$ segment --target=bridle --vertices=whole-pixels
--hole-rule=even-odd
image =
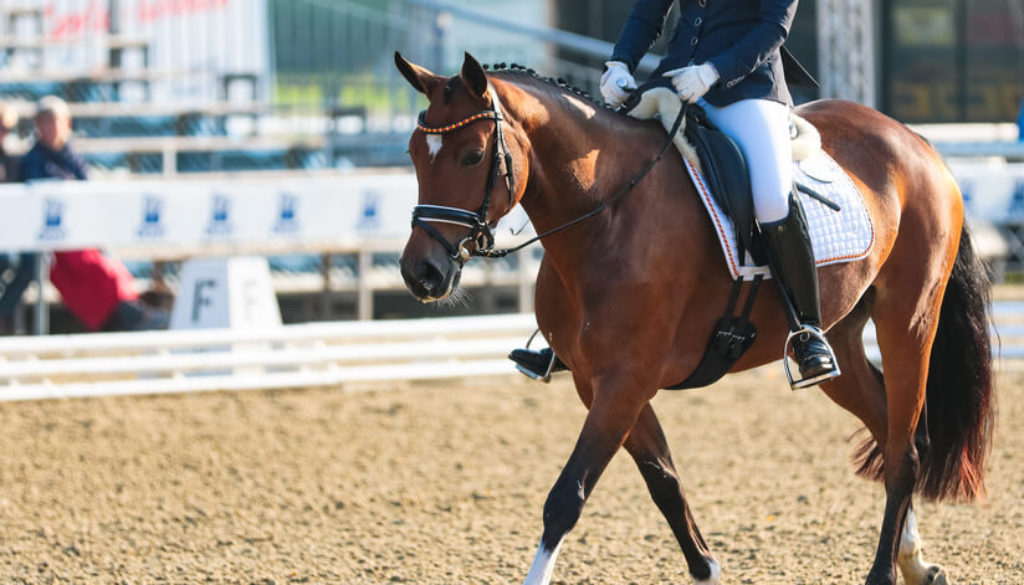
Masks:
[[[488,82],[492,103],[492,109],[483,111],[447,126],[434,128],[426,126],[424,122],[426,111],[420,113],[417,128],[427,134],[448,134],[479,120],[494,120],[496,129],[493,155],[485,188],[484,200],[479,210],[475,212],[453,207],[423,204],[415,206],[413,212],[412,226],[422,228],[445,248],[452,260],[462,266],[473,256],[492,258],[501,258],[518,251],[548,236],[569,228],[601,213],[629,193],[656,165],[673,145],[673,141],[687,113],[689,106],[685,101],[668,133],[668,137],[655,157],[638,173],[618,189],[616,193],[590,211],[515,246],[507,249],[495,249],[493,231],[496,223],[486,221],[492,192],[498,176],[503,175],[509,192],[510,208],[515,204],[512,158],[505,142],[502,126],[503,117],[497,94],[492,85]],[[456,244],[449,242],[431,223],[445,223],[469,228],[470,232]],[[468,251],[465,245],[470,242],[476,243],[473,252]]]
[[[448,206],[420,204],[415,206],[413,211],[412,226],[421,228],[442,245],[448,253],[450,258],[462,266],[472,256],[488,256],[494,245],[493,230],[496,224],[487,220],[493,190],[499,176],[504,177],[510,200],[509,207],[515,205],[515,197],[512,158],[506,143],[503,130],[503,116],[497,93],[492,85],[487,83],[491,99],[491,109],[474,114],[458,122],[442,127],[430,127],[425,124],[426,111],[420,112],[417,128],[427,134],[441,135],[451,133],[480,120],[493,120],[495,124],[495,136],[493,154],[487,178],[482,206],[475,212]],[[451,224],[469,228],[469,233],[454,245],[435,227],[435,223]],[[466,246],[471,242],[476,245],[471,253]]]

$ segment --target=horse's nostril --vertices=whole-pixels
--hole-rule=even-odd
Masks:
[[[458,271],[451,272],[450,267],[445,265],[446,258],[435,259],[429,258],[404,258],[400,263],[402,276],[409,290],[416,297],[422,299],[438,299],[447,295],[452,284],[453,275],[456,283]]]
[[[443,273],[432,261],[428,260],[423,262],[420,273],[420,283],[429,290],[435,289],[443,280]]]

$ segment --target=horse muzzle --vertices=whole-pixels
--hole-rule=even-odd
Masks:
[[[444,255],[437,257],[423,257],[415,258],[403,253],[400,263],[400,270],[406,286],[413,296],[422,302],[427,303],[438,301],[448,298],[458,285],[461,274],[461,266],[455,261]]]

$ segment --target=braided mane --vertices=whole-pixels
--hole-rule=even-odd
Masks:
[[[573,95],[596,107],[611,110],[611,108],[604,103],[595,99],[587,92],[578,87],[571,84],[563,78],[544,77],[533,69],[515,63],[509,64],[503,62],[494,64],[483,64],[484,69],[497,73],[528,77],[566,93]]]

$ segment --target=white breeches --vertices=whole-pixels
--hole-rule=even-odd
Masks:
[[[792,153],[789,125],[789,106],[769,100],[755,99],[742,100],[720,108],[714,106],[701,99],[698,103],[702,106],[711,122],[737,142],[748,163],[757,220],[761,223],[776,222],[786,218],[789,212],[789,195],[793,186]]]

